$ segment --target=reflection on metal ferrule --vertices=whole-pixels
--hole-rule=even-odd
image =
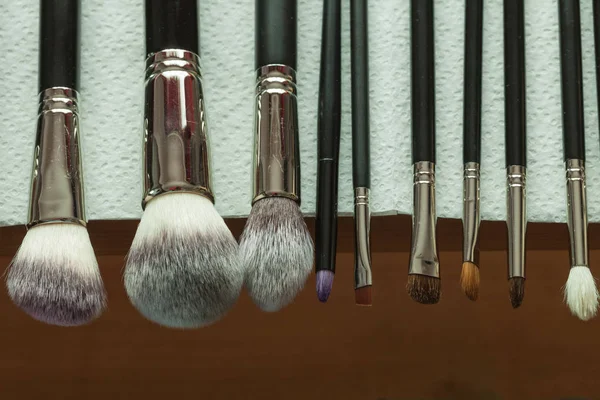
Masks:
[[[369,201],[370,189],[363,187],[357,187],[355,190],[354,211],[355,233],[355,289],[372,285],[371,255],[370,250],[370,219],[371,215]]]
[[[413,164],[414,179],[413,192],[412,242],[409,269],[409,274],[416,274],[439,278],[439,262],[437,253],[436,234],[435,178],[435,165],[430,162],[423,161]]]
[[[464,164],[463,188],[463,261],[473,263],[479,265],[478,237],[480,224],[480,168],[479,163],[469,162]]]
[[[587,230],[588,226],[586,188],[585,177],[585,164],[583,160],[573,159],[568,159],[565,164],[566,170],[568,227],[570,240],[570,252],[571,266],[588,266],[588,243]]]
[[[519,277],[525,278],[525,253],[527,217],[526,212],[526,170],[525,166],[513,165],[507,168],[507,218],[508,240],[508,278]]]
[[[28,221],[27,228],[44,223],[73,223],[86,226],[80,146],[80,137],[78,106],[78,93],[71,88],[56,87],[44,90],[40,95],[40,101],[31,186]]]
[[[253,203],[265,197],[286,197],[300,203],[300,164],[298,140],[298,122],[297,97],[295,79],[295,71],[290,67],[283,65],[268,65],[258,69],[257,74],[255,105],[255,134],[254,157]]]
[[[211,189],[209,148],[204,100],[199,56],[189,51],[173,49],[151,54],[147,60],[145,89],[144,138],[144,191],[143,206],[154,197],[163,193],[178,191],[200,194],[214,202],[213,194]]]

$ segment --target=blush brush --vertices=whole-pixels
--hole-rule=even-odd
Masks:
[[[88,323],[99,316],[106,306],[106,293],[86,226],[83,178],[80,143],[81,134],[79,104],[79,51],[80,0],[41,0],[40,5],[40,70],[39,75],[40,105],[34,154],[27,233],[9,268],[6,282],[9,295],[14,303],[34,318],[49,324],[64,326],[74,326]]]
[[[525,288],[525,251],[527,218],[526,211],[526,134],[525,57],[524,0],[504,0],[504,61],[505,83],[505,132],[507,188],[508,265],[509,295],[513,308],[517,308],[522,304]]]
[[[318,142],[317,200],[316,217],[316,260],[315,264],[317,297],[322,302],[326,302],[331,292],[335,274],[337,239],[338,170],[341,114],[341,0],[323,0],[323,20],[319,91]]]
[[[563,146],[566,173],[568,226],[570,241],[570,256],[571,266],[567,282],[564,289],[564,299],[572,314],[585,321],[595,316],[597,312],[599,295],[594,278],[591,273],[588,260],[589,256],[587,226],[587,202],[586,193],[584,115],[581,50],[580,9],[579,0],[559,0],[560,45],[561,55]]]
[[[368,0],[351,0],[351,75],[352,97],[352,151],[354,198],[355,246],[355,304],[360,305],[370,306],[372,302],[372,280],[370,238],[370,206],[369,202],[370,194],[370,137],[369,74],[368,33]]]
[[[480,172],[481,150],[481,102],[482,70],[483,0],[470,0],[465,2],[465,50],[464,73],[463,160],[463,261],[460,279],[461,287],[468,298],[473,301],[478,300],[480,281],[478,238],[480,222]]]
[[[435,87],[434,64],[434,9],[433,0],[411,0],[411,22],[412,131],[413,194],[412,239],[407,290],[412,299],[423,304],[435,304],[440,300],[441,284],[436,239],[435,171]]]
[[[240,253],[246,270],[245,285],[255,304],[264,311],[274,312],[290,304],[303,287],[312,269],[314,253],[313,243],[300,210],[300,168],[296,76],[297,42],[297,0],[256,0],[256,61],[257,75],[255,105],[254,190],[253,205],[240,240]]]
[[[208,325],[222,318],[237,300],[243,283],[243,270],[239,258],[237,242],[214,206],[214,196],[211,187],[208,135],[202,77],[200,68],[197,7],[196,0],[147,0],[145,4],[146,20],[146,67],[144,123],[144,193],[143,202],[144,212],[128,255],[124,273],[125,288],[132,303],[146,318],[161,325],[176,328],[194,328]]]

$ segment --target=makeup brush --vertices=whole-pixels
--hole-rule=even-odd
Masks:
[[[298,119],[296,91],[296,53],[297,7],[296,0],[256,0],[256,60],[257,76],[255,105],[254,192],[253,205],[240,241],[240,250],[246,270],[245,285],[254,303],[264,311],[276,311],[291,303],[303,287],[312,268],[313,258],[313,243],[300,210],[300,166],[298,142]]]
[[[519,307],[523,301],[525,282],[525,247],[527,219],[526,214],[526,117],[525,77],[524,6],[523,0],[504,0],[504,58],[505,80],[505,126],[507,189],[508,262],[508,271],[510,300],[513,308]]]
[[[460,280],[461,287],[468,298],[474,301],[478,300],[480,280],[478,238],[480,222],[480,169],[481,147],[481,105],[482,59],[482,46],[483,0],[470,0],[465,2],[465,51],[464,74],[463,157],[463,261]]]
[[[341,0],[323,0],[323,19],[319,95],[318,138],[317,206],[316,211],[316,289],[318,299],[322,302],[326,302],[330,294],[335,274],[337,239],[338,168],[339,154],[341,110]]]
[[[144,137],[144,212],[128,255],[124,275],[125,288],[132,303],[144,317],[161,325],[176,328],[193,328],[208,325],[223,317],[237,300],[243,283],[243,269],[239,260],[238,247],[235,239],[213,205],[214,196],[211,188],[209,150],[199,55],[197,5],[195,0],[147,0],[145,4],[146,20],[146,49],[148,56],[146,63]]]
[[[412,156],[414,179],[413,196],[412,239],[407,290],[412,299],[423,304],[434,304],[439,301],[441,293],[441,284],[436,239],[435,173],[435,89],[434,66],[434,19],[433,0],[411,0],[411,31],[412,111]]]
[[[560,35],[563,121],[563,146],[566,171],[568,230],[569,228],[571,266],[568,279],[564,289],[564,300],[573,314],[585,322],[595,316],[597,312],[599,295],[594,278],[591,273],[588,261],[587,224],[587,207],[585,177],[585,151],[581,47],[580,14],[579,0],[559,0]]]
[[[368,17],[368,0],[351,0],[351,70],[352,104],[352,146],[354,201],[355,243],[355,304],[360,305],[371,305],[372,301],[371,296],[372,278],[370,244],[370,209],[369,205],[370,187],[370,159],[369,140],[370,130],[369,123],[370,119],[369,96]]]
[[[96,259],[86,227],[83,182],[80,148],[79,97],[79,42],[80,0],[41,0],[40,5],[40,68],[39,77],[40,101],[29,206],[28,231],[9,268],[7,279],[8,293],[14,303],[35,319],[54,325],[71,326],[86,324],[99,316],[106,306],[106,295]]]

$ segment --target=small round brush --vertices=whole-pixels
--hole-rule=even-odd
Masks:
[[[436,239],[435,178],[435,95],[434,60],[434,7],[433,0],[411,0],[411,45],[412,133],[413,195],[412,239],[407,290],[412,299],[423,304],[434,304],[440,301],[441,285]]]
[[[507,192],[508,263],[509,295],[513,308],[517,308],[522,304],[525,286],[525,245],[527,220],[526,211],[526,133],[525,58],[524,5],[524,0],[504,0],[504,59],[505,81],[505,125]]]
[[[41,0],[40,43],[40,110],[34,155],[34,165],[29,206],[28,231],[10,266],[7,277],[8,293],[14,303],[34,318],[53,325],[72,326],[86,324],[100,315],[106,306],[106,295],[96,259],[86,227],[80,148],[80,134],[78,102],[79,74],[79,36],[80,0]]]
[[[256,305],[264,311],[276,311],[291,303],[303,287],[311,271],[313,262],[313,243],[300,210],[300,170],[298,140],[298,117],[296,91],[297,5],[295,0],[256,0],[256,56],[257,78],[255,105],[256,109],[255,138],[254,191],[253,206],[240,240],[241,257],[246,269],[245,286]]]
[[[460,279],[461,287],[468,298],[474,301],[478,299],[480,280],[478,240],[480,221],[480,170],[481,148],[481,112],[482,48],[483,0],[474,0],[465,2],[465,51],[464,74],[463,157],[463,182],[463,261]]]
[[[563,121],[563,146],[566,171],[568,224],[570,241],[570,252],[571,266],[567,282],[564,289],[564,299],[572,314],[585,321],[595,316],[598,308],[598,292],[594,278],[591,273],[588,260],[587,225],[587,206],[585,176],[585,146],[581,52],[580,11],[579,0],[559,0],[559,9]]]
[[[124,275],[125,286],[130,300],[140,313],[150,320],[165,326],[177,328],[193,328],[208,325],[223,317],[238,299],[243,282],[243,269],[239,261],[237,242],[214,206],[214,197],[211,189],[206,121],[199,57],[197,9],[196,0],[146,0],[146,45],[148,54],[146,75],[145,106],[144,182],[145,186],[144,212],[128,255]]]

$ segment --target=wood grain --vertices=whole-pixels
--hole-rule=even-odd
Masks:
[[[136,221],[91,222],[90,228],[109,295],[109,310],[94,324],[80,328],[58,328],[37,323],[12,305],[4,290],[0,290],[0,314],[4,318],[0,333],[0,399],[176,399],[180,398],[221,399],[342,399],[346,400],[487,399],[537,399],[600,398],[600,367],[597,342],[600,337],[600,318],[584,324],[571,316],[562,302],[561,288],[568,275],[568,241],[565,225],[531,224],[529,228],[528,277],[524,306],[516,311],[510,307],[506,278],[505,228],[503,223],[485,223],[482,228],[481,297],[477,303],[469,302],[459,290],[461,222],[442,219],[439,224],[443,287],[442,301],[436,306],[422,306],[411,301],[405,291],[411,219],[404,217],[382,217],[373,220],[374,305],[370,308],[354,307],[352,220],[341,219],[337,275],[332,296],[325,306],[316,300],[313,277],[295,303],[278,314],[260,313],[245,293],[227,318],[210,327],[187,332],[161,328],[143,319],[129,303],[121,279],[124,257],[135,231]],[[25,231],[21,228],[1,228],[0,233],[0,269],[5,270]],[[592,263],[600,259],[598,226],[591,226]],[[242,231],[244,220],[229,220],[236,236]]]

